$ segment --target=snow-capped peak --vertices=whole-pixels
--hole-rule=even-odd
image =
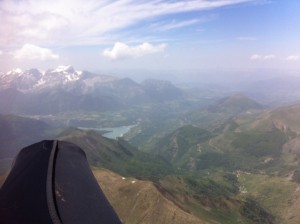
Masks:
[[[82,73],[75,71],[73,67],[70,65],[60,65],[55,69],[46,71],[43,77],[43,81],[46,83],[55,83],[60,82],[58,83],[66,84],[69,82],[73,82],[79,80],[81,77]]]
[[[7,72],[6,74],[9,75],[18,75],[23,72],[22,71],[20,68],[17,68],[12,70]]]
[[[58,66],[55,70],[54,68],[53,72],[69,72],[74,73],[74,68],[70,65],[62,65]]]
[[[57,86],[64,86],[64,88],[74,88],[78,86],[81,88],[93,89],[96,83],[107,83],[116,80],[116,77],[96,75],[92,73],[81,71],[77,71],[70,65],[61,65],[54,69],[50,69],[43,71],[36,69],[31,69],[23,71],[20,69],[14,69],[9,72],[5,73],[0,73],[0,89],[9,88],[14,88],[25,93],[27,91],[38,91],[44,89],[53,88]]]

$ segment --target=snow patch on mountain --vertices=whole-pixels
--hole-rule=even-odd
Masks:
[[[19,68],[15,68],[17,69],[14,69],[6,73],[7,76],[14,75],[20,75],[22,72],[23,71]]]
[[[63,72],[74,72],[74,68],[70,65],[62,65],[58,66],[55,70],[54,68],[53,72],[60,72],[58,73]]]
[[[77,71],[70,65],[61,65],[54,69],[50,69],[46,71],[41,71],[37,69],[32,69],[24,71],[20,69],[14,69],[10,71],[5,74],[0,75],[0,89],[15,88],[22,92],[39,90],[52,88],[62,86],[66,86],[63,88],[76,88],[80,86],[81,91],[88,89],[90,90],[94,90],[96,86],[101,85],[105,83],[113,81],[117,79],[116,77],[104,75],[98,75],[83,71]]]

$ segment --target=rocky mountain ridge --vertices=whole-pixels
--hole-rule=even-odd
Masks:
[[[53,87],[57,85],[65,86],[79,82],[86,82],[87,86],[91,81],[91,79],[94,83],[98,82],[102,83],[117,80],[118,78],[112,76],[104,75],[98,75],[85,71],[78,71],[74,69],[71,65],[62,65],[54,69],[49,69],[45,71],[41,71],[35,68],[23,71],[20,69],[14,69],[6,73],[0,74],[0,81],[1,79],[0,89],[10,88],[14,88],[18,90],[23,92],[32,91],[49,87]]]
[[[92,111],[100,111],[115,110],[140,104],[166,101],[178,99],[183,95],[182,91],[171,83],[167,81],[156,80],[139,84],[128,78],[118,78],[113,76],[96,74],[86,71],[78,71],[69,65],[67,66],[59,66],[55,69],[50,69],[44,72],[37,69],[32,69],[24,71],[17,69],[4,73],[0,74],[0,113],[25,114],[52,114],[75,110]]]

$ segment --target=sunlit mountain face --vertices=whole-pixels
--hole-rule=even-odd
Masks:
[[[300,1],[258,0],[155,0],[143,1],[53,0],[2,0],[0,6],[0,185],[5,181],[15,157],[23,147],[45,139],[58,139],[74,143],[84,150],[98,182],[115,210],[124,223],[223,223],[233,224],[278,223],[291,224],[300,223],[300,150],[300,43]]]

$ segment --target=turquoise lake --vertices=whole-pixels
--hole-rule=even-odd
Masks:
[[[111,128],[91,128],[79,127],[79,129],[88,130],[104,131],[108,132],[101,135],[103,136],[112,139],[118,139],[116,138],[121,137],[128,132],[131,128],[135,127],[135,125],[131,125],[127,126],[123,126]]]

